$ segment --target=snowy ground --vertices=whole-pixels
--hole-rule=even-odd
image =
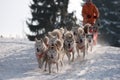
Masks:
[[[50,75],[49,76],[48,72],[44,72],[41,70],[36,67],[38,67],[34,52],[34,42],[30,42],[26,40],[22,40],[6,39],[0,39],[0,80],[120,80],[120,48],[108,46],[104,46],[98,45],[95,47],[94,48],[93,52],[89,53],[86,58],[85,60],[78,59],[74,62],[69,65],[66,62],[68,61],[65,61],[65,64],[63,68],[62,67],[59,73],[53,73]]]

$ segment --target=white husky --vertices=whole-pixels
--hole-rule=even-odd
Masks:
[[[42,68],[43,64],[46,60],[46,55],[47,47],[42,39],[38,40],[39,39],[35,38],[35,52],[38,63],[39,68]]]

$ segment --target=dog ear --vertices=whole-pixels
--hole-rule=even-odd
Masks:
[[[70,31],[71,35],[72,38],[74,35],[73,31]]]
[[[63,26],[62,28],[61,26],[60,31],[63,35],[64,31]]]

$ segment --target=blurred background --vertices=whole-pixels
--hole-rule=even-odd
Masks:
[[[46,30],[46,32],[53,30],[55,28],[64,27],[62,26],[70,28],[70,26],[75,27],[73,26],[80,25],[81,25],[82,17],[79,17],[82,13],[77,11],[81,11],[81,8],[84,3],[85,0],[83,0],[83,2],[80,0],[74,0],[76,1],[68,0],[49,0],[51,1],[44,0],[40,0],[37,2],[41,1],[41,5],[39,5],[40,8],[39,13],[38,15],[43,15],[43,16],[39,16],[39,20],[38,21],[39,22],[42,22],[41,24],[41,25],[38,23],[38,25],[35,25],[34,28],[35,28],[36,27],[36,34],[39,34],[39,31],[37,31],[43,28],[43,31]],[[120,2],[119,0],[110,1],[108,0],[93,0],[93,2],[98,8],[100,13],[100,17],[98,21],[99,25],[99,39],[98,39],[100,44],[106,45],[106,44],[108,45],[120,47],[120,4],[119,6]],[[32,3],[30,8],[33,10],[36,8],[38,7],[33,5],[37,4]],[[28,23],[30,29],[31,29],[33,25]],[[38,14],[33,11],[34,14],[31,15],[34,16]],[[74,6],[72,5],[76,5],[76,3],[79,3],[79,6]],[[71,8],[74,7],[71,11],[70,13],[70,8]],[[44,21],[42,17],[46,16],[44,18],[45,19]],[[28,35],[29,38],[32,36]],[[31,21],[36,21],[36,19]],[[45,8],[46,6],[46,9],[43,9]],[[81,14],[80,15],[76,15],[79,14]],[[36,0],[32,0],[34,1]],[[43,6],[44,8],[42,8]],[[78,24],[77,22],[78,20]],[[38,30],[37,28],[39,28]],[[46,12],[46,15],[45,14]],[[45,24],[46,23],[48,24]]]
[[[101,34],[99,38],[100,38],[99,41],[100,43],[100,39],[102,44],[103,42],[101,41],[105,41],[105,43],[109,43],[110,45],[120,47],[120,7],[119,3],[120,5],[120,0],[93,0],[93,4],[94,2],[99,9],[100,13],[100,20],[101,24],[100,29],[99,28]]]
[[[85,0],[8,0],[0,0],[0,37],[8,36],[13,37],[13,36],[18,38],[20,37],[24,38],[28,38],[31,41],[33,41],[35,36],[38,35],[41,37],[43,37],[48,33],[46,32],[51,31],[56,28],[65,27],[69,28],[76,26],[81,26],[82,24],[82,18],[81,14],[82,6],[83,5]],[[119,6],[120,2],[119,0],[92,0],[93,2],[98,8],[100,12],[100,17],[98,21],[99,25],[99,43],[105,45],[109,45],[113,46],[120,47],[120,4]]]

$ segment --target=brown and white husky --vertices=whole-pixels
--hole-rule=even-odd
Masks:
[[[53,36],[49,38],[48,46],[49,44],[48,48],[47,55],[47,61],[49,69],[49,73],[51,73],[52,69],[52,64],[56,64],[57,72],[59,71],[59,65],[57,64],[61,63],[61,65],[63,65],[63,61],[64,53],[61,52],[62,48],[61,50],[62,45],[62,41],[61,43],[60,39],[57,38],[57,36]]]
[[[64,35],[64,50],[68,58],[68,62],[71,63],[69,62],[74,61],[75,48],[74,45],[75,47],[75,42],[73,32],[71,31],[66,31],[66,33]],[[71,61],[71,57],[72,55],[72,59]]]
[[[76,50],[78,54],[79,57],[80,55],[80,50],[83,54],[83,59],[85,56],[85,55],[87,52],[86,53],[87,47],[86,48],[87,44],[86,38],[84,34],[84,31],[82,27],[79,27],[77,31],[76,38]]]
[[[88,50],[89,48],[91,52],[92,50],[94,41],[93,38],[94,37],[93,34],[94,34],[93,31],[93,26],[90,24],[85,24],[84,27],[85,35],[87,40],[87,44]]]

